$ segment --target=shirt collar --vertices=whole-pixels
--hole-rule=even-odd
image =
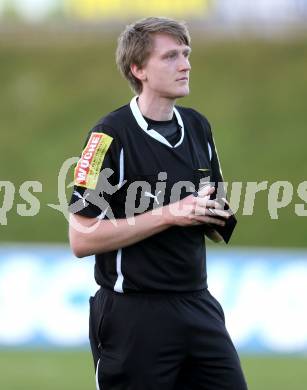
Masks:
[[[176,108],[175,106],[174,108],[174,112],[178,123],[180,127],[181,135],[180,139],[179,140],[174,146],[169,143],[168,140],[155,130],[154,129],[150,129],[148,128],[148,124],[144,118],[141,112],[137,103],[138,96],[134,96],[131,101],[130,104],[130,108],[134,117],[136,120],[141,129],[147,133],[145,134],[147,134],[158,141],[168,146],[169,147],[174,148],[178,146],[183,142],[184,136],[184,125],[180,114]]]

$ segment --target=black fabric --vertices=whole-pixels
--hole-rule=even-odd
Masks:
[[[136,216],[144,212],[159,208],[175,201],[172,197],[173,186],[183,182],[187,183],[180,191],[178,200],[183,198],[198,190],[200,185],[205,181],[222,179],[218,160],[209,123],[205,117],[190,108],[176,107],[184,123],[184,137],[181,144],[175,147],[170,147],[149,136],[138,124],[131,111],[130,106],[126,105],[111,113],[99,121],[92,131],[104,133],[113,138],[101,167],[102,174],[94,191],[75,186],[71,200],[70,211],[89,217],[103,217],[107,219],[117,219]],[[207,288],[206,257],[204,227],[200,225],[191,227],[174,226],[162,232],[120,250],[96,255],[95,278],[99,285],[111,290],[116,288],[119,276],[118,267],[119,257],[123,281],[122,286],[123,292],[170,291],[193,291]],[[116,190],[112,195],[105,192],[105,168],[112,170],[109,181]],[[120,154],[123,153],[125,183],[119,187],[115,187],[120,182]],[[146,182],[146,188],[138,188],[132,198],[128,196],[136,182]],[[145,199],[148,205],[140,210],[135,210]],[[146,191],[153,195],[156,199],[144,195]],[[212,159],[210,157],[208,144],[212,152]],[[106,215],[102,214],[107,210]]]
[[[171,145],[174,145],[179,141],[180,137],[180,126],[179,126],[175,115],[174,114],[172,119],[167,121],[158,121],[148,118],[144,116],[144,118],[148,124],[148,129],[153,129],[160,133],[164,138],[166,138]]]
[[[105,289],[99,291],[91,301],[91,344],[95,367],[98,367],[97,377],[100,388],[106,390],[233,390],[246,390],[247,386],[242,372],[239,359],[225,326],[224,313],[218,301],[205,289],[197,292],[172,294],[146,293],[119,294]]]

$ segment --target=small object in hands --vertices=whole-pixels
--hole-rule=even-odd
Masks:
[[[224,210],[230,210],[231,215],[230,215],[229,219],[218,216],[212,208],[208,208],[208,209],[215,218],[218,218],[226,222],[224,226],[217,225],[214,225],[214,229],[219,233],[225,242],[226,243],[228,243],[231,237],[237,223],[237,220],[231,210],[227,202],[222,198],[223,199],[215,199],[224,206]],[[196,190],[193,194],[194,198],[198,196],[198,192]],[[212,194],[209,198],[213,199],[214,194]],[[203,186],[202,189],[204,188]]]
[[[231,210],[228,204],[222,199],[215,199],[224,206],[224,210],[229,210],[231,214],[229,218],[225,218],[218,216],[215,218],[219,218],[225,221],[225,225],[223,226],[216,225],[214,228],[222,237],[226,244],[227,243],[228,243],[231,237],[237,223],[237,220]]]

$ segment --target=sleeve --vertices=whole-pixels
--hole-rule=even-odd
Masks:
[[[75,167],[74,174],[74,185],[69,206],[69,212],[92,218],[98,218],[102,219],[110,216],[112,211],[110,206],[112,195],[117,191],[120,178],[119,168],[122,151],[121,144],[111,128],[100,124],[90,131],[88,135],[82,152],[80,158]]]
[[[216,199],[221,202],[225,209],[231,211],[228,204],[220,200],[223,198],[227,199],[226,194],[223,176],[218,155],[213,136],[210,125],[208,122],[209,128],[209,139],[208,144],[209,154],[211,154],[211,181],[215,188],[215,192],[209,197],[212,199]],[[225,226],[220,226],[216,225],[214,228],[222,237],[227,244],[232,236],[232,235],[237,223],[236,217],[232,214],[225,222]]]
[[[220,161],[218,155],[217,149],[215,143],[210,124],[207,121],[209,128],[209,138],[208,145],[209,155],[211,159],[211,180],[215,187],[215,192],[216,193],[212,194],[212,198],[226,198],[226,193],[225,189],[223,176]]]

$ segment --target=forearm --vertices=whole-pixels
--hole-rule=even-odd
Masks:
[[[209,230],[206,232],[206,236],[212,241],[215,242],[219,242],[223,241],[223,239],[216,230],[212,229],[213,230]]]
[[[214,216],[208,211],[208,207],[216,207],[215,212],[216,216],[228,218],[228,213],[217,208],[221,206],[216,202],[212,200],[206,199],[213,191],[213,187],[205,189],[198,197],[191,195],[177,202],[167,205],[156,210],[160,212],[154,214],[150,211],[128,219],[106,220],[100,220],[73,214],[70,215],[69,234],[70,245],[74,253],[77,257],[83,257],[91,255],[119,249],[136,243],[173,226],[181,226],[186,227],[204,224],[224,226],[225,222]],[[220,241],[220,237],[216,231],[212,236],[214,240]]]
[[[213,228],[208,227],[205,231],[205,235],[211,240],[216,243],[223,241],[223,239],[217,231]]]
[[[172,224],[170,216],[167,207],[161,207],[161,215],[153,215],[149,212],[137,216],[132,218],[124,219],[118,219],[114,221],[92,219],[72,214],[70,216],[70,221],[69,236],[71,248],[77,257],[84,257],[89,255],[111,251],[133,244],[169,228]]]

